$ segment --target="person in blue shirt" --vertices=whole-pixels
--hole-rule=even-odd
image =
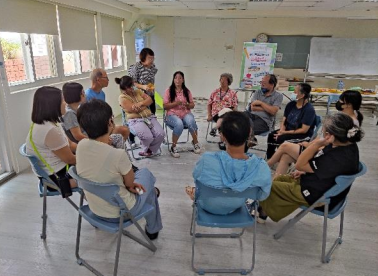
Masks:
[[[271,158],[275,152],[277,147],[285,141],[290,140],[297,142],[309,141],[313,133],[316,115],[314,107],[309,103],[309,99],[311,91],[311,86],[306,83],[301,83],[297,85],[293,94],[292,101],[287,104],[284,113],[280,128],[272,132],[268,136],[267,159]]]
[[[89,101],[94,98],[99,100],[106,101],[105,98],[105,94],[103,90],[102,89],[107,87],[109,83],[109,79],[107,75],[106,71],[100,68],[97,68],[92,71],[90,77],[92,84],[90,88],[88,88],[85,92],[86,96],[86,100]]]
[[[235,191],[240,192],[252,187],[260,187],[260,200],[267,198],[270,192],[272,182],[270,169],[264,160],[256,155],[244,152],[245,144],[250,134],[250,124],[248,116],[242,112],[232,111],[224,115],[220,129],[220,136],[226,145],[226,151],[210,152],[204,153],[196,165],[193,172],[193,176],[195,183],[201,183],[204,185],[215,188],[228,188]],[[211,213],[216,214],[228,214],[243,206],[246,203],[240,201],[225,205],[222,201],[216,204],[213,201],[208,207],[204,201],[200,203],[202,208]],[[195,195],[195,187],[187,186],[186,192],[193,200]],[[216,206],[216,209],[209,206]]]
[[[88,102],[92,99],[96,99],[101,100],[105,102],[105,94],[103,90],[103,88],[107,87],[109,83],[109,79],[107,74],[106,71],[100,68],[95,68],[92,72],[90,76],[91,82],[92,84],[90,88],[86,89],[85,94],[86,98],[86,102]],[[125,142],[127,140],[130,134],[130,129],[126,126],[121,126],[117,125],[114,129],[113,134],[121,134]]]

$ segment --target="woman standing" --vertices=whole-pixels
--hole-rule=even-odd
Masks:
[[[120,86],[121,94],[119,97],[119,101],[120,105],[126,114],[130,129],[132,129],[137,135],[141,142],[142,150],[139,155],[147,157],[157,153],[164,138],[164,133],[163,129],[157,120],[155,115],[151,113],[148,107],[152,104],[152,100],[148,95],[137,89],[134,89],[133,80],[130,76],[124,76],[121,78],[115,78],[115,82]]]
[[[167,110],[166,115],[166,124],[173,130],[172,137],[171,155],[176,158],[180,157],[176,147],[179,138],[183,131],[184,127],[188,127],[190,133],[193,139],[192,142],[194,148],[194,152],[199,155],[200,151],[200,146],[198,140],[198,128],[195,120],[193,115],[190,110],[194,108],[195,105],[193,101],[192,95],[188,88],[185,86],[185,82],[184,75],[181,71],[174,72],[172,83],[170,88],[165,91],[164,100],[164,109]]]
[[[128,71],[129,76],[133,78],[135,86],[143,91],[152,98],[152,102],[149,106],[150,109],[153,115],[156,113],[155,99],[154,97],[155,85],[154,87],[155,81],[155,76],[158,70],[155,66],[154,61],[155,57],[154,56],[154,52],[149,48],[143,48],[139,55],[140,61],[130,67]]]

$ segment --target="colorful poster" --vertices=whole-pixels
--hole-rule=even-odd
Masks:
[[[274,69],[274,65],[276,56],[277,44],[275,43],[266,43],[244,42],[240,81],[240,87],[244,89],[259,89],[262,78],[267,74],[272,74]]]

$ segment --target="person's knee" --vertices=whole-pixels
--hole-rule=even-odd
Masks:
[[[177,136],[181,136],[182,133],[184,128],[183,122],[180,120],[178,120],[175,124],[173,130],[173,134]]]

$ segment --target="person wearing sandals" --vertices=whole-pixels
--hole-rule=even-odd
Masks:
[[[218,113],[225,108],[229,108],[233,110],[237,109],[238,102],[237,93],[233,90],[229,88],[233,81],[233,76],[229,73],[223,73],[220,77],[220,88],[215,89],[211,94],[207,106],[207,112],[208,116],[207,121],[210,122],[212,121],[217,122],[219,115]],[[216,128],[213,128],[210,133],[210,135],[215,136],[216,134]]]
[[[116,149],[108,144],[109,137],[115,126],[111,107],[106,102],[96,99],[85,103],[78,109],[77,117],[81,128],[87,133],[88,137],[81,140],[77,147],[76,156],[76,164],[77,172],[79,176],[94,182],[101,183],[113,183],[120,186],[119,195],[124,201],[129,210],[133,213],[137,213],[142,209],[144,204],[148,204],[154,207],[153,211],[145,217],[147,222],[145,230],[148,237],[152,240],[157,238],[159,232],[162,228],[162,224],[158,200],[158,191],[154,186],[156,180],[152,173],[146,168],[140,169],[134,174],[131,163],[127,154],[124,149]],[[102,219],[109,221],[119,221],[119,208],[111,205],[98,197],[84,190],[90,209],[94,214]],[[137,189],[143,190],[143,194],[139,194]]]
[[[314,141],[300,154],[296,163],[296,171],[291,175],[280,175],[274,179],[271,194],[265,201],[260,202],[259,213],[259,222],[264,222],[268,216],[276,222],[289,215],[302,205],[309,206],[315,202],[328,190],[335,185],[335,178],[340,175],[349,175],[356,174],[359,169],[359,152],[357,144],[363,137],[363,131],[355,125],[351,117],[341,112],[332,115],[325,118],[323,126],[323,137]],[[330,211],[346,197],[350,189],[350,187],[330,200]]]
[[[194,153],[199,154],[201,149],[198,140],[198,128],[191,110],[195,105],[190,90],[186,86],[183,72],[179,71],[174,73],[171,86],[165,91],[163,107],[166,111],[166,116],[165,123],[173,130],[172,137],[172,145],[170,151],[172,156],[176,158],[180,158],[177,148],[177,142],[183,131],[184,127],[187,127],[193,139],[192,142],[194,149]]]
[[[39,166],[48,174],[52,181],[59,186],[58,179],[64,179],[67,175],[67,165],[76,165],[76,157],[73,152],[76,150],[76,144],[70,141],[67,137],[61,125],[62,117],[66,111],[66,104],[63,98],[62,91],[55,87],[45,86],[36,90],[33,101],[32,116],[32,124],[26,140],[26,153],[37,157],[39,161]],[[68,177],[71,188],[77,187],[76,182],[70,177]],[[55,190],[54,188],[48,187],[49,190]]]
[[[199,182],[207,186],[220,189],[225,188],[229,188],[235,191],[241,192],[251,187],[260,187],[261,200],[267,198],[270,192],[271,186],[271,175],[270,170],[265,161],[256,155],[244,152],[246,142],[250,134],[250,124],[248,116],[242,112],[233,111],[225,114],[220,129],[220,133],[221,139],[226,143],[226,151],[210,152],[205,152],[195,166],[193,173],[194,183]],[[231,213],[246,203],[239,203],[226,207],[222,206],[222,212]],[[193,200],[195,196],[195,187],[188,186],[185,191]],[[207,211],[216,214],[220,214],[219,211],[206,209],[206,206],[200,206]]]
[[[155,115],[153,115],[148,107],[151,105],[152,101],[151,97],[141,91],[133,86],[134,82],[130,76],[124,76],[121,78],[115,78],[115,82],[120,86],[121,94],[119,97],[119,103],[121,107],[125,112],[129,126],[134,131],[141,142],[142,151],[138,154],[147,157],[151,156],[157,153],[165,137],[163,128],[159,123]]]

